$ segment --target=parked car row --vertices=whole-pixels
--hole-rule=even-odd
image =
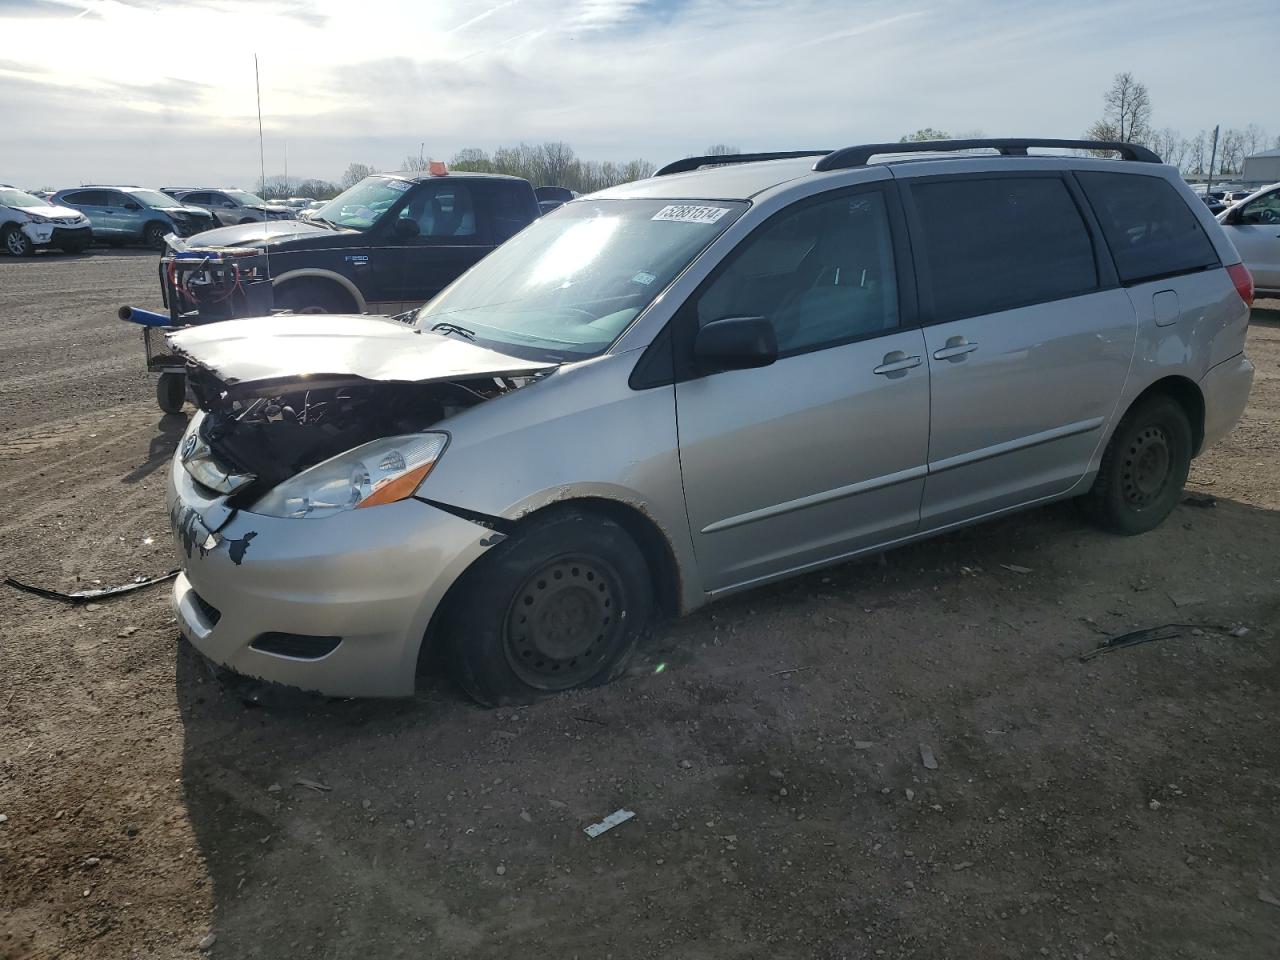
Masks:
[[[29,256],[39,248],[57,248],[69,253],[79,253],[88,248],[93,238],[93,231],[88,219],[79,211],[50,203],[47,199],[30,194],[7,185],[0,184],[0,243],[8,254],[14,256]]]

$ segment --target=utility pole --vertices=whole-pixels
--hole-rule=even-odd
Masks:
[[[1207,198],[1212,187],[1213,175],[1213,169],[1216,158],[1216,153],[1219,137],[1219,126],[1216,125],[1213,132],[1212,148],[1205,193]]]
[[[420,142],[420,154],[419,161],[420,159],[419,168],[420,170],[425,169],[424,150],[425,152],[425,142]]]
[[[287,157],[287,140],[284,144],[284,173],[285,189],[286,195],[292,193],[289,184]]]

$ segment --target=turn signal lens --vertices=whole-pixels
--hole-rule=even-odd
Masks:
[[[405,499],[412,495],[434,466],[434,460],[400,475],[393,479],[386,480],[374,487],[373,492],[356,504],[356,509],[394,502]]]

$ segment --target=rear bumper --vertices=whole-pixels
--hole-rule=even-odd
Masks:
[[[1205,406],[1204,438],[1201,447],[1201,453],[1225,437],[1234,427],[1245,410],[1254,375],[1254,366],[1242,353],[1211,368],[1199,383]]]
[[[222,498],[206,498],[175,458],[171,471],[169,503],[182,571],[174,583],[172,602],[181,632],[204,656],[239,673],[333,696],[403,696],[413,694],[418,652],[433,614],[456,578],[499,537],[485,528],[413,499],[321,520],[276,519],[239,511],[229,514]],[[276,634],[331,639],[319,656],[296,655],[258,648]]]

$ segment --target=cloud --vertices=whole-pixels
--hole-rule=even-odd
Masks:
[[[287,143],[291,172],[334,178],[352,159],[392,168],[425,141],[429,154],[447,157],[461,147],[564,140],[585,158],[668,160],[722,141],[757,150],[887,140],[922,126],[1028,136],[1077,136],[1101,111],[1101,96],[1115,71],[1131,70],[1151,87],[1157,124],[1196,130],[1272,119],[1269,41],[1280,26],[1275,0],[1239,0],[1236,19],[1252,26],[1233,38],[1232,71],[1191,69],[1207,57],[1202,8],[1189,0],[1082,0],[1068,7],[1032,0],[594,0],[381,0],[375,7],[338,0],[102,0],[93,14],[68,22],[94,0],[0,0],[0,35],[7,39],[0,69],[0,125],[7,147],[5,177],[23,182],[74,180],[91,158],[95,178],[140,181],[234,180],[250,184],[258,168],[252,53],[260,52],[269,171]],[[211,44],[208,37],[229,35],[234,43]]]

